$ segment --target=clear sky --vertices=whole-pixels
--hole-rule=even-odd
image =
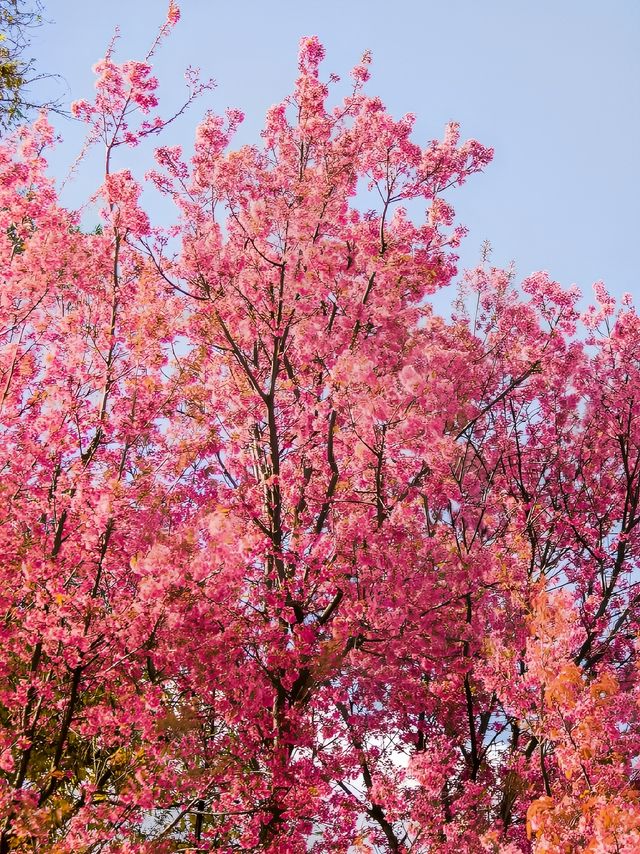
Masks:
[[[566,285],[576,282],[590,296],[592,281],[602,278],[616,295],[628,290],[640,300],[640,0],[287,0],[181,0],[182,20],[159,54],[157,68],[163,100],[178,104],[184,88],[182,72],[186,65],[198,66],[218,84],[181,122],[168,142],[190,144],[196,122],[206,108],[240,107],[247,115],[238,142],[256,142],[266,108],[289,92],[296,73],[297,42],[302,35],[318,34],[326,47],[325,76],[333,71],[345,77],[367,47],[374,53],[369,93],[380,95],[393,115],[415,112],[418,142],[438,137],[449,119],[461,122],[463,138],[474,137],[496,149],[493,165],[451,196],[459,218],[470,230],[461,252],[461,265],[475,265],[483,239],[491,240],[494,264],[515,263],[519,277],[541,268]],[[166,0],[44,0],[46,16],[54,22],[42,28],[32,47],[42,69],[59,72],[66,82],[65,100],[90,96],[94,80],[89,67],[100,57],[117,23],[122,29],[119,59],[142,58],[167,5]],[[56,172],[72,161],[81,144],[80,128],[68,119],[57,122],[66,143],[51,163]],[[67,192],[68,203],[77,205],[96,184],[82,172]]]

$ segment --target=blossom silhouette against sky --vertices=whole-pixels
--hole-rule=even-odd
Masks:
[[[364,0],[309,2],[245,0],[241,4],[186,0],[173,40],[155,58],[163,102],[182,102],[185,66],[200,66],[203,77],[214,77],[218,85],[172,128],[172,142],[190,145],[194,125],[207,107],[220,113],[227,107],[239,107],[247,117],[236,138],[238,144],[255,140],[269,106],[286,91],[295,69],[297,44],[302,35],[317,34],[328,50],[322,74],[345,73],[366,49],[372,49],[374,86],[394,116],[415,111],[417,135],[426,141],[436,137],[447,120],[459,120],[463,137],[474,137],[495,148],[495,159],[483,178],[459,192],[456,205],[459,218],[470,230],[461,248],[461,268],[477,264],[483,239],[492,242],[494,263],[505,265],[514,260],[519,276],[543,267],[567,286],[575,281],[589,299],[593,281],[604,279],[612,293],[639,292],[635,246],[640,219],[638,208],[640,181],[640,97],[634,81],[640,80],[640,6],[633,0],[569,0],[514,3],[510,0],[435,2],[431,0]],[[164,0],[120,0],[88,5],[81,0],[46,0],[47,17],[54,22],[42,29],[33,47],[43,67],[57,70],[69,86],[68,101],[91,96],[94,78],[90,70],[118,24],[123,32],[118,54],[143,57],[148,32],[166,13]],[[62,176],[82,144],[83,125],[55,120],[67,143],[52,159],[52,167]],[[68,204],[79,203],[87,195],[81,172],[67,190]]]

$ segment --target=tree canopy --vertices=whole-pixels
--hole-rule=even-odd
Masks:
[[[32,111],[43,106],[33,91],[34,84],[51,75],[41,74],[36,70],[35,61],[29,54],[31,32],[43,23],[41,0],[0,0],[0,133],[4,133],[26,119]],[[48,103],[48,108],[54,107],[54,103]]]
[[[87,123],[90,144],[105,146],[106,172],[98,178],[103,227],[87,233],[77,213],[61,206],[45,163],[54,133],[44,116],[0,145],[0,852],[344,852],[630,854],[640,849],[638,669],[640,506],[640,319],[627,296],[619,306],[599,282],[593,307],[581,313],[578,294],[539,271],[520,282],[486,260],[461,278],[450,319],[435,314],[429,297],[454,281],[462,227],[455,223],[450,193],[490,163],[492,151],[449,124],[441,138],[421,145],[412,138],[413,116],[394,119],[367,89],[369,55],[353,70],[351,91],[336,105],[319,69],[325,52],[316,37],[302,39],[294,92],[268,112],[260,144],[233,149],[231,140],[243,114],[206,115],[197,127],[193,155],[162,145],[145,180],[175,205],[175,223],[161,229],[141,203],[141,184],[123,162],[128,149],[161,132],[170,119],[159,113],[152,54],[180,17],[174,3],[147,60],[117,63],[112,48],[96,67],[96,98],[74,104],[74,114]],[[189,101],[203,89],[194,77]]]

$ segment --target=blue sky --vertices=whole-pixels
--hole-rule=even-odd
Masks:
[[[496,149],[493,164],[450,197],[460,219],[470,230],[461,252],[461,267],[476,264],[483,239],[491,240],[494,264],[515,263],[519,277],[541,268],[566,285],[576,283],[590,296],[592,282],[602,278],[616,295],[628,290],[640,299],[638,269],[640,213],[640,8],[639,0],[439,0],[301,0],[181,0],[182,20],[158,56],[157,67],[163,101],[177,104],[184,90],[182,73],[186,65],[200,66],[204,77],[214,77],[218,85],[172,131],[170,142],[190,143],[197,120],[207,108],[239,107],[247,116],[237,142],[257,142],[265,110],[288,93],[296,73],[297,42],[302,35],[318,34],[326,48],[325,75],[335,72],[345,77],[366,48],[374,53],[369,93],[380,95],[393,115],[415,112],[417,141],[439,137],[447,120],[460,121],[463,138],[474,137]],[[94,80],[89,68],[101,55],[117,23],[122,29],[118,58],[141,58],[166,12],[166,0],[111,0],[97,4],[80,0],[45,0],[46,15],[52,22],[42,28],[32,46],[42,69],[62,74],[66,101],[90,96]],[[82,129],[67,119],[56,123],[66,142],[52,159],[52,169],[61,176],[81,147]],[[88,162],[65,192],[68,204],[79,204],[100,180]]]

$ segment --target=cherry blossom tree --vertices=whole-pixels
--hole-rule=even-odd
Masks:
[[[351,92],[335,107],[319,69],[325,51],[316,38],[302,39],[294,94],[268,112],[260,145],[231,148],[240,112],[204,116],[189,158],[177,147],[159,147],[146,181],[175,205],[175,225],[160,229],[140,204],[141,184],[124,165],[127,149],[162,131],[151,60],[180,14],[174,3],[145,62],[116,63],[113,45],[97,67],[96,99],[73,107],[88,126],[88,144],[104,146],[106,167],[98,192],[104,224],[89,233],[77,213],[61,206],[45,160],[54,135],[44,116],[3,143],[0,152],[0,416],[1,446],[0,852],[369,852],[622,853],[640,850],[639,714],[640,320],[627,297],[619,306],[598,283],[593,308],[580,315],[577,294],[537,272],[519,284],[487,260],[462,277],[450,319],[434,313],[429,296],[453,282],[462,227],[456,226],[448,192],[490,163],[492,152],[449,124],[439,142],[415,143],[412,115],[395,120],[367,90],[369,55],[353,70]],[[189,104],[205,87],[191,74]]]

